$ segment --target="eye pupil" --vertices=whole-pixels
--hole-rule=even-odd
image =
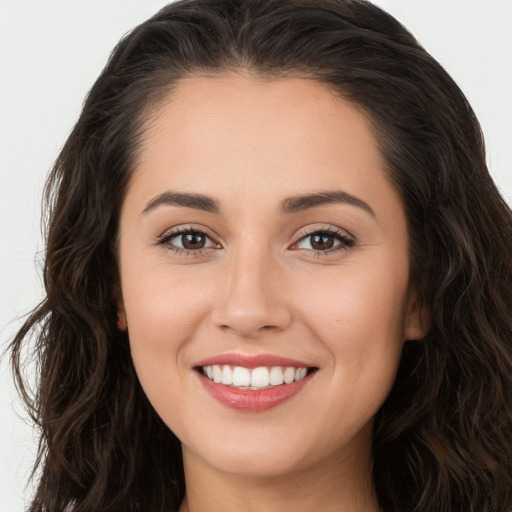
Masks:
[[[182,235],[182,244],[184,248],[193,250],[194,249],[200,249],[204,247],[206,241],[206,237],[200,233],[196,232],[190,232]]]
[[[322,233],[312,235],[311,240],[311,247],[316,250],[326,250],[331,249],[334,245],[334,236]]]

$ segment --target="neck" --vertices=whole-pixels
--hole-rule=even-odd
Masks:
[[[183,447],[187,495],[179,512],[211,512],[219,510],[226,512],[280,512],[288,511],[303,512],[318,510],[325,512],[355,511],[362,512],[379,512],[379,508],[371,476],[371,456],[354,458],[341,456],[336,452],[329,461],[324,460],[307,468],[284,475],[270,476],[245,476],[235,475],[216,470]]]

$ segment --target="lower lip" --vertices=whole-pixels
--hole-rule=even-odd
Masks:
[[[199,375],[202,384],[208,393],[225,406],[239,411],[250,412],[258,412],[267,410],[277,406],[296,395],[301,391],[311,378],[312,374],[309,374],[302,380],[269,388],[258,390],[248,390],[236,388],[217,383],[200,374]]]

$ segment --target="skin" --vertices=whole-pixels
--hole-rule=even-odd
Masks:
[[[245,72],[211,77],[195,76],[182,79],[147,124],[139,158],[121,211],[119,256],[122,294],[119,304],[120,326],[127,325],[134,364],[143,388],[158,414],[182,442],[187,492],[181,511],[363,511],[378,511],[371,476],[372,419],[392,387],[404,341],[425,335],[409,278],[406,220],[401,200],[388,178],[367,120],[355,106],[334,96],[323,84],[302,78],[283,78],[265,82]],[[219,403],[204,391],[194,365],[202,359],[227,352],[247,354],[274,354],[304,361],[318,369],[300,393],[277,407],[257,413],[236,411]],[[293,213],[282,213],[282,203],[289,197],[335,190],[347,193],[365,202],[371,210],[344,202],[332,202]],[[151,200],[168,191],[208,195],[218,203],[219,213],[163,203],[144,212]],[[202,250],[177,253],[171,249],[183,239],[178,235],[161,245],[162,236],[180,227],[204,231],[210,238]],[[328,241],[341,250],[314,251],[309,233],[321,230],[336,230],[353,242],[346,244],[331,236]]]

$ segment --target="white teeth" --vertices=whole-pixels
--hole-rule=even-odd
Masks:
[[[222,371],[219,365],[214,365],[212,369],[213,371],[213,378],[214,382],[219,383],[222,381]]]
[[[251,379],[251,386],[261,388],[269,386],[269,372],[267,368],[263,367],[259,367],[252,370]]]
[[[286,384],[289,384],[295,380],[295,372],[296,372],[295,368],[291,367],[287,367],[284,372],[283,375],[283,379]]]
[[[233,373],[231,369],[228,365],[224,365],[222,368],[222,384],[227,385],[231,385],[233,382]]]
[[[283,367],[276,366],[268,368],[266,367],[259,367],[252,369],[237,366],[231,367],[228,365],[214,365],[202,367],[203,374],[214,382],[229,386],[250,389],[263,389],[284,384],[289,384],[295,381],[299,381],[305,378],[307,374],[307,368]]]
[[[250,386],[251,378],[251,371],[245,367],[234,367],[233,372],[232,384],[237,387],[245,387]]]
[[[305,377],[307,373],[307,369],[305,368],[300,368],[296,370],[295,377],[295,381],[297,381],[301,380]]]
[[[270,385],[279,385],[283,384],[284,381],[282,368],[280,367],[272,367],[270,371],[269,380]]]

